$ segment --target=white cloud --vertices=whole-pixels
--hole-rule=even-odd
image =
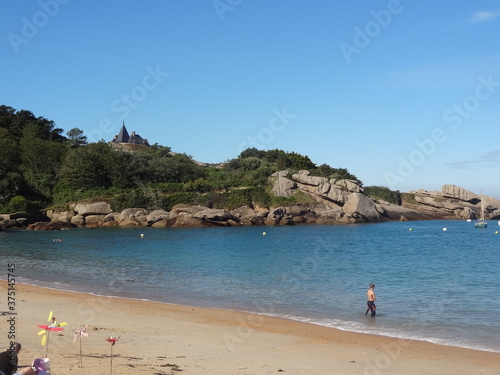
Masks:
[[[490,73],[494,76],[500,76],[500,55],[482,55],[477,57],[448,60],[433,61],[416,65],[411,65],[395,70],[387,72],[383,78],[383,82],[377,82],[378,85],[389,85],[413,89],[428,89],[435,90],[442,89],[446,90],[455,89],[466,90],[476,86],[478,77],[482,75],[487,77]]]
[[[496,18],[500,16],[500,12],[482,11],[478,11],[471,17],[470,22],[473,23],[485,21],[490,20]]]
[[[479,167],[495,167],[500,165],[500,150],[493,150],[489,151],[482,155],[477,159],[470,160],[456,161],[446,163],[447,166],[454,169],[471,169]]]

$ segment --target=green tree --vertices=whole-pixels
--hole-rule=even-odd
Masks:
[[[67,137],[67,142],[71,148],[75,148],[80,147],[87,144],[87,137],[83,135],[83,131],[81,129],[77,128],[73,128],[66,133]]]
[[[22,196],[15,196],[10,199],[10,200],[6,207],[5,207],[3,211],[7,213],[24,213],[28,211],[30,204],[30,203],[27,199]]]
[[[11,129],[15,116],[15,109],[11,107],[3,105],[1,105],[0,108],[0,129],[3,129],[8,133],[13,136],[14,135]],[[18,137],[20,137],[22,133],[22,128],[18,135]]]
[[[111,187],[111,179],[107,167],[107,157],[112,150],[109,145],[101,141],[96,143],[91,143],[82,147],[71,149],[67,154],[60,172],[62,183],[63,183],[75,189],[89,190],[99,188],[106,188]]]
[[[66,151],[66,147],[60,143],[42,139],[34,136],[34,128],[30,127],[24,130],[24,135],[20,142],[21,156],[22,163],[21,168],[22,174],[27,185],[36,195],[40,195],[46,200],[50,199],[52,193],[52,189],[55,185],[60,167]]]
[[[11,138],[10,139],[8,130],[1,125],[2,120],[1,107],[0,108],[0,206],[6,205],[10,198],[20,193],[24,185],[24,181],[21,175],[20,169],[21,163],[21,155],[18,142]]]
[[[104,152],[103,159],[103,163],[110,179],[111,186],[118,188],[131,188],[135,186],[135,182],[133,170],[131,168],[132,161],[134,157],[134,154],[118,150],[110,150]]]
[[[261,159],[265,157],[266,151],[259,150],[254,147],[255,148],[249,148],[245,150],[240,153],[239,158],[243,158],[254,157],[259,158]]]
[[[252,171],[256,170],[263,164],[262,160],[256,157],[245,157],[247,158],[242,158],[240,161],[240,168],[245,171]]]

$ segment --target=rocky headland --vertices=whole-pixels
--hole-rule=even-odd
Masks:
[[[170,211],[160,210],[149,211],[144,208],[129,208],[115,213],[107,201],[74,203],[68,211],[48,210],[41,215],[36,216],[19,214],[13,215],[0,215],[0,228],[25,228],[29,230],[53,230],[82,227],[91,228],[111,226],[133,227],[138,226],[163,227],[219,227],[251,225],[268,225],[324,224],[328,225],[393,221],[435,220],[439,219],[454,220],[477,219],[480,215],[482,198],[485,212],[485,219],[500,220],[500,200],[486,196],[481,196],[454,185],[444,185],[440,191],[419,190],[407,192],[401,206],[367,196],[356,181],[343,179],[339,180],[313,176],[306,170],[294,174],[284,171],[274,173],[270,178],[273,193],[277,196],[290,197],[299,192],[311,198],[312,203],[280,206],[273,208],[263,208],[256,206],[245,206],[230,210],[180,204],[174,206]]]

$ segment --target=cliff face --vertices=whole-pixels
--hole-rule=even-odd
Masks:
[[[233,210],[213,209],[199,206],[177,205],[169,212],[162,210],[149,211],[143,208],[129,208],[119,212],[113,212],[108,202],[76,203],[70,211],[56,212],[50,210],[46,212],[46,220],[33,223],[33,218],[28,220],[17,215],[0,215],[0,227],[22,227],[31,222],[27,229],[42,230],[50,230],[74,227],[125,226],[182,227],[261,225],[327,224],[342,224],[389,221],[427,220],[442,219],[455,220],[475,219],[480,216],[482,198],[485,211],[485,219],[500,220],[500,200],[490,197],[478,195],[454,185],[444,185],[441,191],[418,190],[405,193],[402,206],[374,199],[366,195],[361,187],[355,180],[339,180],[313,176],[307,171],[301,171],[293,175],[286,171],[280,171],[271,175],[272,191],[276,196],[289,197],[299,192],[311,198],[311,203],[280,207],[269,209],[254,207],[242,207]]]
[[[354,180],[339,180],[310,176],[308,171],[304,171],[291,175],[286,171],[276,172],[271,176],[273,187],[272,191],[278,196],[288,197],[300,191],[337,212],[338,222],[368,222],[404,220],[459,219],[475,219],[480,216],[481,198],[484,202],[485,219],[500,219],[500,200],[485,196],[481,197],[469,191],[454,185],[444,185],[441,191],[432,191],[422,190],[407,192],[401,206],[391,204],[387,202],[375,200],[365,195],[362,188]]]
[[[484,216],[486,220],[496,220],[500,219],[500,200],[487,196],[481,196],[467,190],[454,185],[444,185],[441,191],[430,191],[424,190],[412,191],[407,193],[413,197],[414,201],[404,202],[403,206],[417,210],[420,212],[425,213],[440,219],[475,219],[481,216],[481,200],[483,200],[484,210]]]

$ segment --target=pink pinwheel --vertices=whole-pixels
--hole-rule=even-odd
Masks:
[[[82,336],[87,337],[88,337],[88,333],[86,332],[88,325],[86,325],[83,329],[79,329],[79,325],[78,324],[77,329],[75,332],[73,344],[74,342],[75,344],[77,337],[79,337],[80,345],[80,367],[83,367],[82,360],[82,351],[81,340]]]
[[[111,336],[106,339],[106,341],[110,342],[110,344],[111,342],[113,347],[117,341],[118,341],[121,336],[116,337],[118,338],[113,338],[112,334]]]
[[[110,374],[112,374],[112,365],[113,351],[113,347],[119,339],[122,336],[120,336],[113,338],[113,335],[112,335],[105,340],[111,343],[111,348],[110,365]]]

